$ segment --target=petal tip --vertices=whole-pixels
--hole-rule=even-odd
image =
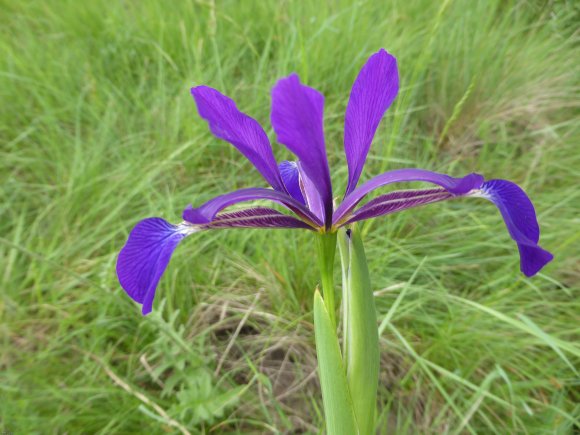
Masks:
[[[199,85],[190,88],[191,95],[194,99],[199,111],[202,118],[206,119],[207,115],[207,110],[210,109],[213,104],[215,104],[215,100],[224,99],[224,100],[229,98],[227,97],[217,90],[208,86],[203,85]]]
[[[190,92],[193,97],[195,98],[199,95],[200,91],[202,91],[204,87],[205,86],[194,86],[190,88]]]
[[[151,313],[152,309],[153,302],[153,298],[151,298],[151,300],[143,303],[141,313],[144,316],[146,316]]]
[[[380,48],[374,55],[376,56],[380,56],[386,58],[392,58],[395,62],[397,58],[384,48]]]
[[[152,311],[152,307],[147,307],[143,306],[141,312],[143,316],[147,316]]]
[[[271,91],[273,95],[282,92],[286,90],[285,86],[299,86],[302,84],[299,75],[295,72],[293,72],[288,75],[284,77],[279,78],[273,86]]]
[[[289,74],[287,78],[290,79],[295,80],[299,82],[300,82],[300,78],[298,73],[294,72],[293,72]]]
[[[532,277],[538,273],[545,266],[555,258],[552,253],[537,246],[533,246],[519,245],[520,255],[520,268],[523,274],[527,277]]]

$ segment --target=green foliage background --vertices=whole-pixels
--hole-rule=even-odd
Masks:
[[[210,84],[234,98],[241,109],[260,120],[273,140],[269,121],[269,91],[277,78],[293,71],[326,95],[325,126],[331,170],[337,196],[346,185],[346,168],[342,148],[343,115],[351,83],[366,58],[382,46],[398,57],[403,88],[378,131],[363,178],[397,167],[416,166],[458,175],[477,170],[488,178],[509,178],[523,186],[535,202],[542,231],[542,245],[555,254],[555,260],[533,280],[519,274],[518,255],[495,208],[483,200],[469,199],[435,205],[377,220],[363,229],[378,312],[382,358],[378,409],[380,433],[480,433],[571,434],[578,429],[579,198],[578,37],[579,8],[573,1],[332,1],[27,1],[0,1],[0,91],[3,103],[0,115],[0,263],[2,286],[0,297],[0,414],[2,430],[16,433],[317,433],[323,422],[313,340],[312,295],[318,281],[313,235],[298,231],[228,230],[194,235],[180,246],[159,287],[154,314],[144,318],[115,281],[115,258],[133,224],[147,216],[160,216],[178,223],[182,208],[236,188],[265,185],[262,179],[231,146],[212,137],[198,116],[188,88],[195,84]],[[287,151],[275,144],[277,158],[289,157]]]

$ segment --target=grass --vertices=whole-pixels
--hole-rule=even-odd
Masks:
[[[161,283],[154,312],[145,319],[115,281],[114,261],[133,223],[155,214],[177,222],[183,207],[236,188],[265,184],[230,145],[213,139],[198,116],[188,90],[194,84],[209,84],[234,97],[240,107],[268,127],[269,91],[276,78],[294,71],[326,95],[325,126],[331,171],[337,195],[345,188],[346,170],[342,149],[342,119],[351,83],[368,54],[383,46],[399,57],[402,91],[378,131],[363,178],[397,167],[418,166],[459,175],[471,171],[519,182],[534,200],[542,230],[542,245],[555,254],[555,260],[533,280],[519,274],[517,252],[493,206],[476,199],[434,205],[375,221],[363,228],[381,327],[382,359],[378,409],[380,433],[476,433],[571,434],[578,430],[578,326],[580,269],[578,80],[577,9],[572,2],[396,0],[387,4],[380,1],[130,2],[2,1],[0,90],[4,106],[0,114],[1,161],[0,250],[2,277],[1,297],[0,412],[5,433],[316,433],[323,423],[314,349],[311,303],[318,280],[312,235],[290,231],[218,231],[192,236],[178,250]],[[281,146],[274,146],[277,158],[289,157]]]

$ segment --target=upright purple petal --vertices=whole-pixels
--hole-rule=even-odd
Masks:
[[[285,191],[268,137],[258,122],[238,109],[234,101],[212,88],[204,86],[199,86],[191,89],[200,116],[207,121],[211,131],[215,136],[231,143],[251,162],[270,184],[276,190]]]
[[[540,232],[533,204],[523,190],[518,186],[510,181],[497,179],[487,181],[481,186],[482,196],[495,204],[498,208],[504,220],[511,238],[517,243],[520,255],[520,269],[528,277],[535,275],[549,262],[553,259],[553,255],[538,245]]]
[[[370,201],[354,212],[352,214],[345,223],[346,224],[377,217],[432,203],[446,200],[455,197],[455,196],[444,189],[426,189],[424,190],[407,190],[391,192],[380,196]]]
[[[302,193],[298,165],[296,162],[290,161],[284,161],[279,164],[279,171],[287,191],[292,197],[301,203],[306,204],[305,200]]]
[[[292,228],[313,230],[313,227],[298,219],[281,213],[273,209],[262,207],[256,207],[217,215],[209,224],[203,226],[204,229],[239,228]]]
[[[293,162],[283,161],[279,166],[280,172],[288,193],[294,198],[303,204],[305,204],[310,211],[318,217],[320,221],[324,222],[325,211],[324,206],[319,193],[311,179],[306,174],[300,162]]]
[[[300,180],[300,185],[304,199],[305,197],[306,204],[309,210],[318,217],[320,221],[324,222],[326,213],[325,209],[325,205],[321,197],[320,193],[317,189],[315,184],[305,171],[301,162],[298,162],[298,168]]]
[[[453,195],[463,195],[475,189],[479,189],[484,181],[481,175],[473,173],[461,178],[456,178],[443,174],[426,170],[411,168],[409,169],[400,169],[386,172],[371,179],[347,195],[335,212],[333,218],[333,224],[345,223],[341,221],[346,221],[356,205],[370,192],[380,187],[397,182],[413,182],[418,181],[432,183],[437,185],[445,189]]]
[[[284,206],[294,212],[302,219],[312,224],[312,226],[320,226],[324,224],[311,212],[302,204],[292,197],[285,193],[274,190],[262,188],[245,188],[216,197],[197,208],[193,208],[190,204],[183,212],[183,219],[192,224],[201,225],[211,223],[218,213],[225,208],[241,202],[260,200],[271,200]]]
[[[168,264],[174,250],[183,238],[197,230],[193,227],[188,225],[173,225],[160,218],[149,218],[139,222],[132,230],[126,243],[118,256],[116,268],[119,281],[122,287],[131,298],[142,305],[142,313],[146,316],[151,310],[157,285]]]
[[[349,171],[349,178],[346,192],[346,196],[354,190],[358,181],[374,136],[377,128],[386,111],[397,95],[399,88],[399,79],[396,59],[385,50],[382,49],[369,58],[359,73],[352,87],[345,117],[344,147]]]
[[[283,144],[297,156],[305,173],[312,181],[319,193],[324,205],[326,222],[328,225],[332,214],[332,189],[325,147],[323,128],[323,117],[324,99],[323,95],[314,89],[302,84],[295,73],[278,81],[272,90],[272,104],[271,121],[279,142]]]

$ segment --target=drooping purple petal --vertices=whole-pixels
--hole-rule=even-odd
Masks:
[[[481,186],[482,196],[495,204],[499,210],[504,220],[511,238],[517,243],[520,255],[520,267],[522,272],[529,277],[534,275],[553,259],[553,255],[538,245],[540,232],[534,208],[532,203],[524,191],[516,184],[509,181],[496,179],[487,181]]]
[[[189,225],[173,225],[160,218],[149,218],[139,222],[132,230],[126,243],[119,254],[116,267],[118,279],[122,287],[131,298],[142,305],[142,312],[145,316],[151,311],[157,285],[168,264],[174,250],[183,238],[197,230]]]
[[[424,205],[449,199],[455,196],[444,189],[426,189],[424,190],[408,190],[392,192],[378,197],[370,201],[352,214],[344,224],[348,224],[363,220],[377,217]]]
[[[291,196],[302,204],[306,204],[305,200],[302,193],[300,183],[300,178],[298,166],[297,162],[288,161],[284,161],[279,164],[279,171],[287,191]]]
[[[258,200],[271,200],[284,206],[294,212],[304,220],[312,223],[313,226],[320,226],[324,224],[311,212],[302,204],[292,197],[285,193],[270,189],[260,188],[245,188],[216,197],[197,208],[194,208],[190,205],[184,210],[183,215],[184,220],[193,224],[208,224],[215,218],[218,212],[231,205],[242,202]]]
[[[383,48],[369,58],[359,73],[352,87],[345,117],[344,147],[348,165],[349,175],[348,183],[345,196],[354,190],[358,181],[374,136],[377,128],[386,111],[397,95],[399,88],[399,79],[396,59],[385,50]]]
[[[240,228],[296,228],[313,230],[313,228],[304,222],[291,216],[283,214],[271,208],[259,207],[241,210],[217,215],[209,224],[203,225],[203,229]]]
[[[191,89],[200,116],[207,121],[211,131],[215,136],[231,143],[251,162],[275,190],[285,191],[268,137],[258,122],[238,109],[234,101],[212,88],[205,86],[199,86]]]
[[[324,204],[326,222],[328,225],[332,212],[332,189],[325,147],[323,128],[323,117],[324,99],[323,95],[314,89],[302,84],[296,74],[291,75],[278,81],[272,90],[272,104],[271,121],[279,142],[283,144],[298,157],[302,169],[316,187]]]
[[[343,223],[358,203],[370,192],[380,187],[397,182],[412,182],[417,181],[433,183],[445,189],[453,195],[463,195],[475,189],[479,189],[484,181],[481,175],[473,173],[461,178],[455,178],[444,174],[420,169],[410,168],[408,169],[400,169],[386,172],[373,178],[354,190],[348,195],[344,199],[335,212],[333,218],[333,224]]]

